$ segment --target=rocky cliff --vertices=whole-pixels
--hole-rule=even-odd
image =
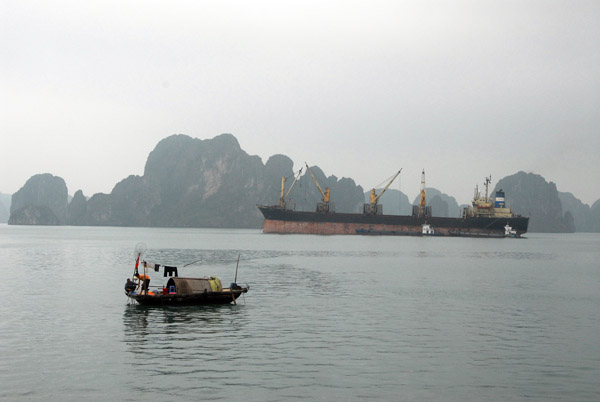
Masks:
[[[361,186],[357,186],[353,180],[348,178],[339,179],[333,175],[327,177],[317,165],[310,168],[323,191],[330,188],[330,208],[334,208],[335,212],[342,212],[355,213],[362,211],[363,195],[363,190]],[[304,169],[304,173],[300,178],[290,194],[290,200],[287,205],[297,210],[308,211],[316,211],[317,203],[322,202],[322,197],[310,174]]]
[[[264,164],[258,156],[251,156],[241,149],[235,137],[229,134],[223,134],[212,139],[202,140],[183,135],[174,135],[161,140],[149,155],[142,176],[130,176],[117,183],[110,194],[96,194],[87,199],[79,189],[68,204],[67,188],[63,179],[47,174],[32,176],[12,198],[9,224],[52,224],[128,226],[258,228],[262,227],[263,219],[256,205],[275,205],[279,201],[281,177],[287,177],[286,190],[291,185],[294,175],[292,161],[285,155],[274,155]],[[505,190],[507,205],[512,207],[515,213],[531,217],[529,232],[558,232],[587,231],[600,232],[600,201],[589,207],[567,193],[558,193],[555,184],[535,174],[520,172],[499,181],[494,190]],[[351,179],[328,176],[316,165],[310,168],[322,188],[329,187],[335,211],[357,213],[362,211],[362,204],[369,201],[369,195]],[[310,175],[305,170],[287,199],[288,206],[297,210],[314,211],[321,196]],[[427,200],[435,216],[459,217],[461,208],[455,199],[433,188],[427,188]],[[406,195],[397,190],[388,189],[378,202],[383,205],[385,214],[411,215],[412,207]],[[418,196],[412,204],[418,203]]]
[[[211,227],[256,228],[261,227],[263,218],[256,206],[260,204],[276,204],[279,199],[281,176],[292,177],[293,162],[284,155],[273,155],[264,165],[258,156],[251,156],[241,149],[234,135],[224,134],[209,140],[198,140],[185,135],[173,135],[159,142],[147,159],[143,176],[130,176],[117,184],[110,194],[96,194],[86,201],[82,194],[76,193],[69,207],[70,224],[79,225],[152,226],[163,227]],[[361,189],[348,179],[337,180],[334,176],[327,177],[316,167],[322,181],[322,186],[330,186],[342,209],[348,208],[353,192],[363,193]],[[309,205],[314,209],[315,201],[311,196],[304,194],[298,198],[303,207]],[[308,187],[306,178],[302,177],[297,185]]]
[[[27,225],[58,225],[67,224],[67,204],[68,200],[67,187],[63,179],[47,173],[45,174],[39,174],[31,177],[20,190],[13,194],[10,212],[9,224]]]
[[[512,208],[514,213],[530,217],[529,228],[529,232],[572,232],[575,230],[572,213],[565,216],[556,186],[553,182],[547,182],[542,176],[531,173],[526,173],[521,171],[513,175],[505,177],[498,182],[493,190],[492,195],[498,190],[502,189],[505,193],[506,205]]]
[[[459,206],[455,198],[444,193],[434,188],[426,188],[427,205],[432,206],[432,215],[439,217],[458,217],[461,215]],[[417,196],[413,202],[413,205],[418,205],[420,200],[420,196]]]
[[[0,223],[7,223],[9,218],[10,214],[11,195],[1,194],[0,192]]]
[[[410,215],[412,212],[412,207],[407,195],[398,190],[389,188],[379,199],[378,204],[381,204],[383,209],[383,214]],[[370,203],[370,190],[364,193],[363,203]],[[381,189],[377,189],[375,193],[380,194]]]
[[[590,210],[591,211],[591,215],[590,219],[592,223],[591,226],[590,230],[593,232],[600,232],[600,200],[597,200],[592,206]]]
[[[67,207],[68,217],[68,223],[71,225],[76,224],[84,220],[87,212],[87,201],[81,190],[78,190],[74,195]]]
[[[568,193],[559,192],[559,198],[566,216],[568,214],[572,216],[576,232],[600,232],[600,200],[596,201],[591,207],[588,205],[583,203],[572,194]]]
[[[562,208],[568,220],[570,215],[572,218],[574,227],[576,232],[593,232],[594,222],[591,209],[588,205],[583,203],[573,195],[571,193],[559,192],[558,196],[561,202]]]

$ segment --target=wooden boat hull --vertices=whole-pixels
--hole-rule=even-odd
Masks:
[[[247,287],[233,290],[225,289],[219,292],[209,292],[185,294],[161,294],[149,295],[133,293],[127,293],[127,296],[142,305],[149,306],[179,306],[202,305],[228,304],[234,302],[243,293],[248,291]]]

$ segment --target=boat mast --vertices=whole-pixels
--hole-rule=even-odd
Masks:
[[[490,176],[485,178],[485,183],[484,181],[485,189],[485,202],[488,202],[488,187],[491,182],[491,174]]]

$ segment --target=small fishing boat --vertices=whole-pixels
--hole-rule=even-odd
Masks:
[[[178,306],[226,304],[234,303],[244,293],[248,293],[249,285],[241,286],[236,283],[239,263],[239,255],[234,282],[230,284],[229,288],[223,288],[220,279],[214,276],[194,278],[190,277],[179,277],[177,267],[167,266],[140,261],[140,258],[145,250],[145,246],[137,244],[136,249],[137,256],[134,271],[133,280],[128,279],[125,288],[125,295],[141,305],[150,306]],[[164,287],[149,287],[150,279],[148,274],[149,268],[159,272],[161,266],[164,270],[164,276],[170,277]],[[143,272],[138,271],[140,264],[143,268]]]

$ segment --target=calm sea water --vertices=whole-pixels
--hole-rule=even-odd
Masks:
[[[229,400],[264,401],[298,400],[473,401],[600,401],[600,236],[596,234],[547,235],[529,234],[527,239],[497,239],[268,235],[256,230],[223,230],[57,227],[25,227],[0,225],[0,269],[3,275],[0,299],[0,399],[10,401],[166,401]],[[134,249],[138,241],[147,243],[147,261],[180,266],[201,259],[199,263],[180,269],[180,275],[198,276],[217,275],[226,285],[234,279],[237,256],[241,255],[237,282],[250,284],[250,292],[235,305],[213,307],[147,308],[129,303],[123,293],[124,280],[133,273]],[[166,278],[152,271],[152,285],[164,285]]]

